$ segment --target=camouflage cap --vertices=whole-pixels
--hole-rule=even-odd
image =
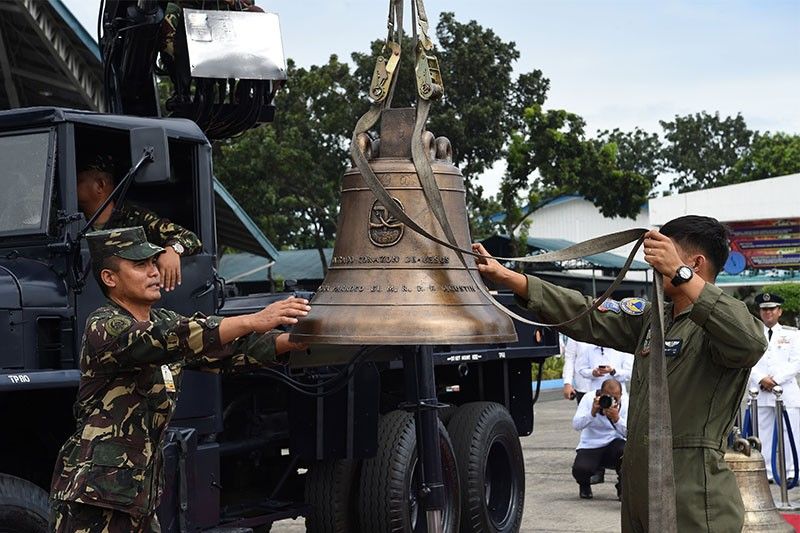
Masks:
[[[134,261],[144,260],[165,251],[164,248],[148,242],[144,230],[141,226],[97,231],[86,234],[87,241],[93,262],[98,262],[107,257],[115,256]]]
[[[108,173],[112,175],[116,173],[116,166],[113,156],[106,154],[88,153],[79,158],[77,164],[77,171],[80,172],[88,170],[96,170],[102,172]]]

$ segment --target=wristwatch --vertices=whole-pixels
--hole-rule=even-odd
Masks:
[[[694,274],[693,269],[685,265],[681,265],[677,270],[676,275],[672,278],[671,282],[673,286],[678,286],[691,280]]]
[[[185,251],[185,249],[183,245],[177,242],[170,244],[169,246],[180,256],[182,256]]]

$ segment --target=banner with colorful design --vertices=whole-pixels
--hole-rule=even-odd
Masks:
[[[743,268],[756,269],[786,269],[800,267],[800,217],[789,219],[775,219],[728,223],[731,233],[731,257],[724,267],[727,272],[733,274],[740,272]]]

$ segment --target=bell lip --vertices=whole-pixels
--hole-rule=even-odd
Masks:
[[[443,336],[428,336],[423,339],[414,339],[407,336],[362,336],[319,335],[299,333],[290,333],[290,341],[312,344],[355,345],[401,345],[405,346],[422,345],[459,345],[482,344],[514,343],[519,340],[515,332],[511,334],[475,335],[455,336],[451,335]]]

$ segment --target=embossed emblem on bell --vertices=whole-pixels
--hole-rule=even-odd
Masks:
[[[404,232],[404,224],[396,220],[389,212],[377,199],[374,203],[370,212],[369,229],[369,236],[370,240],[375,246],[384,247],[388,247],[396,245],[402,237]],[[401,202],[394,198],[399,207],[404,210]]]
[[[493,305],[475,283],[482,283],[473,257],[465,256],[468,272],[455,252],[420,235],[399,221],[378,201],[356,168],[350,168],[344,175],[341,188],[341,206],[333,255],[328,272],[311,303],[312,311],[293,328],[292,338],[300,342],[352,345],[478,344],[512,342],[517,340],[514,324],[509,317]],[[415,109],[384,109],[382,113],[380,139],[373,141],[365,133],[357,138],[358,146],[368,159],[370,167],[403,212],[430,233],[442,239],[446,238],[425,197],[411,155],[411,141],[415,118]],[[471,242],[467,217],[464,178],[452,162],[452,150],[448,139],[425,132],[422,136],[447,215],[460,248],[470,248]]]
[[[768,484],[764,459],[760,451],[760,441],[753,437],[746,439],[738,438],[734,441],[733,449],[728,449],[725,454],[724,459],[735,476],[739,488],[745,511],[742,533],[792,533],[795,529],[783,519],[776,506]]]

